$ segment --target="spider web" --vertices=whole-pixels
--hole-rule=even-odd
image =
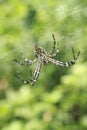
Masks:
[[[24,62],[23,56],[29,59],[33,60],[35,57],[34,53],[35,45],[37,45],[43,48],[48,52],[52,50],[53,44],[53,40],[52,35],[53,33],[57,42],[57,48],[59,46],[59,51],[58,55],[53,59],[63,62],[72,60],[72,54],[71,47],[73,46],[77,54],[81,47],[81,41],[79,45],[79,39],[84,41],[80,35],[80,25],[84,24],[85,22],[80,23],[81,17],[80,16],[82,11],[81,8],[83,1],[80,1],[81,4],[79,4],[79,0],[70,0],[64,1],[52,0],[54,1],[49,0],[43,1],[45,0],[35,0],[31,1],[27,0],[6,0],[8,1],[1,0],[0,5],[0,94],[1,106],[0,111],[1,109],[1,114],[0,119],[1,117],[0,129],[14,129],[15,127],[20,129],[24,127],[24,129],[57,129],[58,126],[61,129],[70,129],[68,128],[76,129],[80,128],[84,129],[86,125],[87,117],[84,117],[85,113],[86,94],[85,87],[86,82],[83,82],[86,77],[85,73],[84,64],[79,66],[78,67],[78,62],[75,66],[75,72],[72,66],[71,69],[71,73],[65,73],[68,70],[50,63],[46,66],[44,65],[41,69],[40,75],[37,82],[35,83],[35,87],[29,85],[23,86],[24,84],[14,76],[17,75],[21,78],[19,79],[28,80],[31,78],[35,71],[38,62],[32,65],[28,66],[23,66],[13,61],[13,59],[17,59],[19,61]],[[20,90],[13,94],[13,89]],[[82,83],[80,86],[80,80],[82,77]],[[84,13],[87,15],[87,8]],[[84,47],[85,51],[86,49],[87,43]],[[74,74],[73,79],[71,74],[75,73]],[[83,58],[84,55],[80,56]],[[77,106],[72,106],[75,104]],[[87,59],[84,60],[87,61]]]
[[[46,27],[43,27],[44,29],[47,28],[48,32],[48,35],[42,36],[41,34],[41,37],[39,41],[37,41],[37,43],[36,42],[34,46],[34,44],[31,44],[33,43],[29,44],[30,42],[30,38],[28,33],[26,37],[24,37],[23,41],[19,41],[20,44],[16,44],[15,46],[16,48],[8,50],[3,53],[2,52],[2,48],[3,50],[5,45],[1,45],[0,48],[1,46],[0,52],[1,56],[0,54],[0,60],[4,59],[5,57],[9,57],[7,56],[12,54],[10,53],[16,52],[17,46],[19,46],[18,48],[20,49],[19,52],[20,53],[24,51],[26,52],[27,47],[29,51],[30,50],[32,49],[30,48],[34,49],[35,45],[37,44],[40,43],[38,44],[41,46],[46,45],[47,39],[49,39],[50,43],[51,44],[47,46],[49,46],[53,44],[52,34],[53,32],[56,38],[56,40],[61,42],[65,37],[67,40],[72,38],[73,40],[73,36],[75,39],[75,36],[73,32],[69,32],[67,36],[67,37],[62,36],[64,35],[60,36],[61,35],[57,32],[60,32],[62,29],[62,32],[65,28],[65,26],[66,28],[69,20],[70,22],[70,17],[71,17],[80,13],[80,9],[77,9],[73,12],[75,13],[70,14],[64,18],[63,17],[63,22],[60,21],[59,25],[58,26],[56,22],[55,22],[52,24],[48,23]],[[58,13],[56,12],[60,13],[62,8],[64,7],[62,7],[55,9],[56,10],[52,13]],[[66,45],[67,48],[68,46],[69,45],[75,43],[71,40],[70,44],[67,45],[67,42],[62,43]],[[6,41],[3,41],[2,39],[0,40],[4,43],[2,44],[6,44]],[[55,26],[59,27],[57,28],[58,30],[55,29],[54,24],[56,24]],[[35,36],[38,37],[38,34]],[[50,28],[52,29],[49,29]]]
[[[15,46],[13,41],[9,41],[12,42],[11,45],[11,47],[8,42],[9,42],[8,38],[6,36],[4,37],[1,38],[1,43],[2,41],[0,52],[0,62],[2,65],[3,67],[3,64],[8,65],[11,63],[12,66],[13,59],[16,58],[21,60],[22,58],[21,52],[24,56],[30,58],[30,59],[34,58],[34,49],[36,44],[37,44],[44,48],[48,51],[49,51],[53,44],[52,33],[55,35],[56,40],[60,42],[60,49],[62,45],[63,47],[64,48],[69,49],[74,43],[74,39],[75,41],[76,37],[74,33],[74,30],[73,32],[69,32],[67,33],[66,29],[69,23],[70,25],[71,23],[71,18],[74,16],[79,14],[80,13],[80,9],[79,8],[75,8],[73,12],[69,13],[69,15],[65,15],[65,11],[63,6],[61,6],[59,7],[54,9],[53,11],[49,10],[49,15],[46,16],[47,20],[50,14],[50,16],[53,16],[55,14],[56,18],[57,16],[61,19],[51,22],[51,23],[49,22],[44,26],[40,28],[39,29],[39,25],[36,29],[45,30],[46,28],[46,34],[42,35],[44,34],[41,32],[38,33],[33,36],[33,32],[32,34],[29,30],[26,30],[26,34],[24,31],[21,35],[21,39],[19,38],[16,43]],[[40,19],[43,19],[43,16],[40,16]],[[6,42],[5,37],[7,38],[7,40]],[[32,25],[34,23],[31,23],[31,27]],[[66,49],[62,50],[65,51],[65,50]],[[65,29],[65,33],[64,31]],[[20,35],[19,36],[20,38]]]

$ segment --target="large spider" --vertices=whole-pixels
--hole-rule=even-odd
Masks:
[[[24,63],[15,59],[13,60],[16,62],[21,65],[26,66],[28,66],[32,64],[37,61],[38,61],[38,64],[37,65],[34,73],[33,76],[31,74],[31,78],[28,80],[24,80],[20,78],[20,77],[16,75],[16,77],[22,81],[22,82],[26,84],[31,83],[29,84],[34,85],[37,80],[39,76],[39,75],[42,65],[45,65],[49,63],[50,62],[58,66],[64,67],[68,67],[75,64],[78,57],[80,53],[80,51],[78,52],[76,56],[75,57],[75,53],[73,48],[72,46],[73,60],[66,62],[62,62],[58,60],[53,59],[58,53],[59,52],[59,48],[56,47],[56,43],[57,43],[53,34],[52,35],[54,43],[52,49],[52,51],[51,49],[49,53],[48,53],[42,48],[38,46],[35,47],[35,59],[33,60],[28,59],[23,56],[25,62]]]

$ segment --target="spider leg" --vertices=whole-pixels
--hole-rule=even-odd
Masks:
[[[77,60],[80,54],[80,50],[77,54],[77,56],[75,56],[74,48],[72,47],[73,59],[76,60]]]
[[[30,80],[25,80],[21,79],[18,75],[15,75],[17,79],[18,79],[25,84],[27,84],[31,82]]]
[[[29,84],[28,83],[32,84],[32,79],[28,80],[24,80],[17,75],[15,75],[17,79],[18,79],[25,84]],[[32,70],[30,68],[30,76],[32,76]]]
[[[41,70],[42,62],[39,62],[39,63],[36,67],[33,77],[31,79],[31,85],[34,85],[37,80],[39,76],[40,70]]]
[[[51,51],[52,52],[55,50],[56,46],[56,41],[53,33],[52,35],[54,43],[53,47]]]
[[[58,66],[64,67],[68,67],[75,64],[77,59],[78,59],[78,57],[80,53],[80,50],[77,54],[77,56],[74,55],[74,49],[72,49],[73,53],[73,60],[66,62],[64,62],[58,61],[52,58],[48,58],[48,61],[52,62],[52,63],[57,65]]]
[[[33,77],[30,78],[30,80],[25,80],[21,79],[18,75],[15,75],[19,80],[25,84],[31,83],[29,84],[34,85],[37,80],[39,76],[40,70],[42,65],[41,61],[37,66],[34,73]],[[30,69],[30,74],[32,77],[32,71]]]
[[[21,53],[22,56],[25,62],[31,62],[31,60],[30,60],[23,55],[23,53]]]
[[[30,68],[30,76],[33,77],[32,70]]]
[[[51,56],[53,57],[57,56],[58,52],[59,54],[59,49],[55,50],[57,51]]]
[[[52,34],[53,40],[54,42],[52,50],[50,50],[49,54],[53,53],[55,51],[57,42],[56,41],[54,35],[55,34]],[[54,57],[58,54],[59,50],[59,43],[56,51],[56,52],[51,56]]]
[[[33,60],[25,59],[26,63],[19,61],[15,59],[14,60],[14,61],[21,65],[26,66],[28,66],[32,64],[37,60],[35,59]]]
[[[54,52],[54,51],[56,47],[56,41],[53,33],[52,35],[53,41],[54,43],[52,49],[53,50],[50,50],[49,54],[53,52]]]

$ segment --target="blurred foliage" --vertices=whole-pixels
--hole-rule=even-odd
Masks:
[[[32,0],[34,1],[26,0],[0,0],[0,130],[87,130],[87,0],[82,1],[80,0],[61,0],[63,1],[55,0]],[[52,46],[53,43],[51,34],[54,33],[56,39],[60,44],[60,54],[55,58],[61,61],[69,61],[72,57],[71,46],[74,46],[76,52],[81,51],[80,57],[75,65],[69,68],[63,68],[54,66],[56,65],[49,64],[43,67],[41,71],[39,79],[35,86],[23,85],[19,80],[15,78],[15,74],[18,73],[17,71],[21,72],[20,76],[25,79],[29,79],[29,71],[31,67],[33,71],[36,65],[28,67],[23,67],[13,62],[14,58],[22,60],[21,51],[27,57],[33,60],[34,56],[34,48],[37,43],[48,51]]]

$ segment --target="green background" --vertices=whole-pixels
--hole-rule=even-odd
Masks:
[[[87,130],[87,0],[45,0],[47,1],[41,0],[0,0],[0,130]],[[71,45],[75,48],[76,55],[79,49],[81,53],[75,65],[68,68],[57,67],[56,65],[50,63],[47,65],[42,67],[39,78],[35,86],[25,85],[19,80],[15,77],[15,74],[19,74],[22,79],[30,79],[30,68],[34,72],[36,64],[26,67],[21,66],[13,61],[14,57],[18,60],[23,61],[21,53],[23,53],[25,57],[27,57],[30,59],[34,59],[34,53],[35,45],[39,44],[38,45],[44,48],[48,53],[51,48],[53,44],[52,33],[55,35],[55,39],[59,42],[60,46],[60,52],[55,59],[62,61],[68,61],[72,59]]]

